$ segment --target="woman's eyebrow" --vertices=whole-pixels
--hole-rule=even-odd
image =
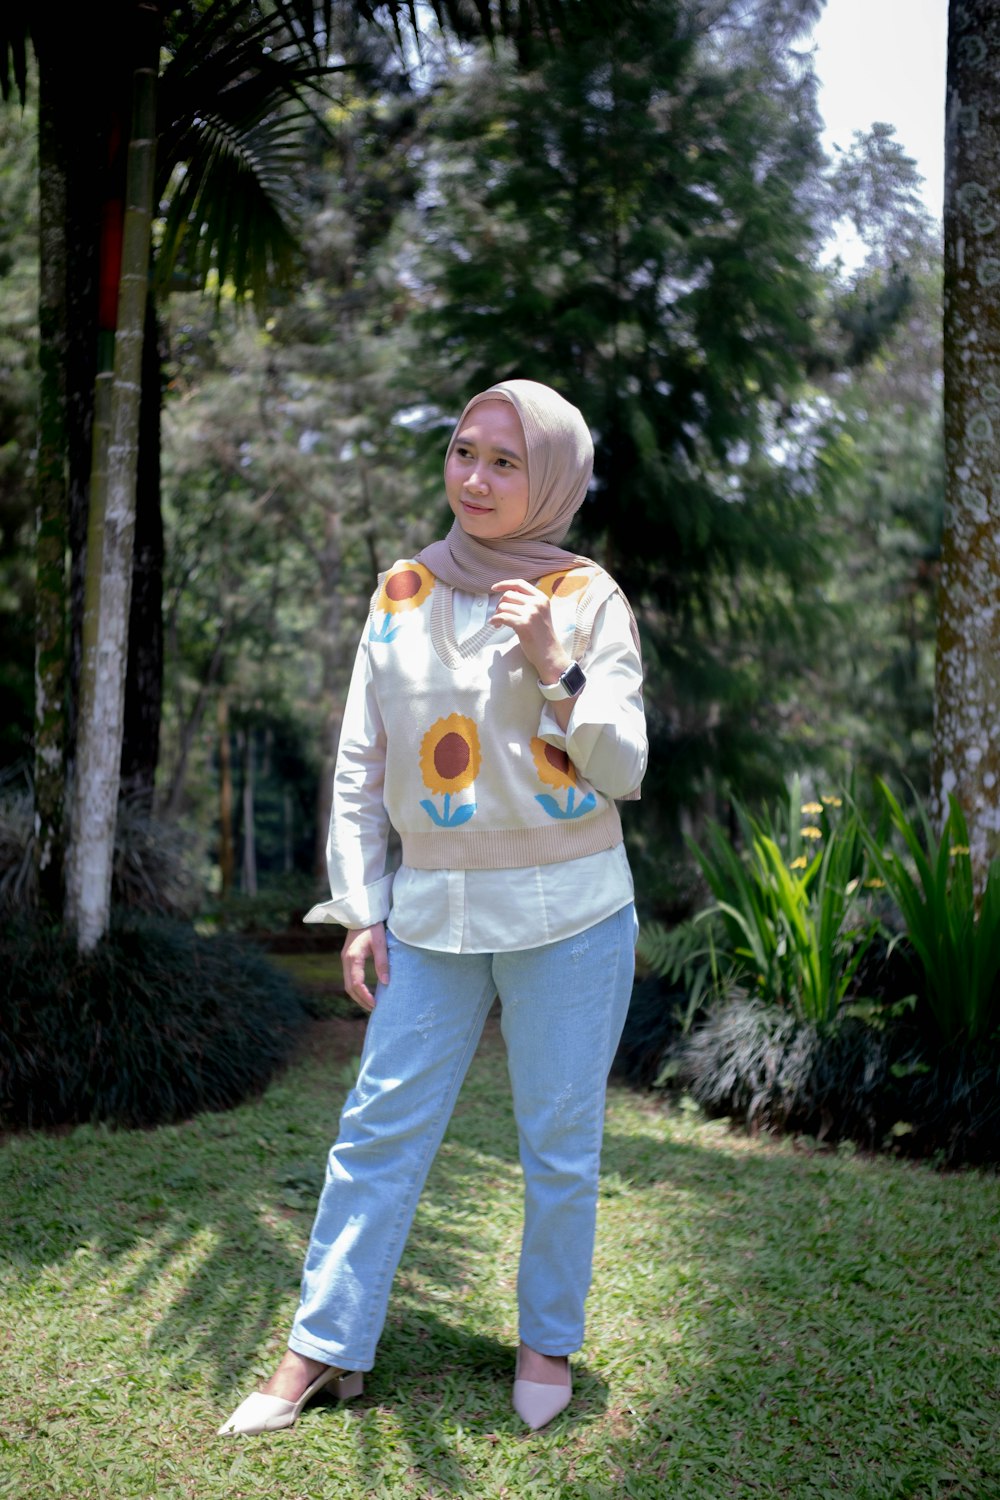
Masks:
[[[525,455],[501,446],[492,446],[491,451],[495,454],[513,459],[521,463],[525,462]],[[456,440],[456,445],[460,443],[466,446],[489,446],[482,444],[478,444],[474,438],[460,434]]]

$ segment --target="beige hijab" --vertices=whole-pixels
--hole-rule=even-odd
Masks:
[[[454,430],[447,449],[449,455],[471,409],[485,400],[505,400],[515,407],[526,439],[529,492],[528,510],[522,526],[509,536],[493,540],[480,540],[467,536],[456,519],[447,536],[423,549],[416,557],[439,579],[457,589],[476,593],[486,591],[503,578],[520,578],[532,582],[550,573],[580,565],[592,565],[592,560],[559,547],[588,490],[593,468],[594,452],[591,434],[579,410],[552,389],[534,381],[517,379],[502,382],[471,398]],[[628,600],[631,634],[641,659],[639,633]],[[640,793],[636,788],[621,800],[638,800]]]
[[[493,540],[478,540],[465,533],[456,519],[446,537],[427,546],[416,556],[436,577],[455,588],[474,593],[487,591],[499,580],[516,577],[532,582],[550,573],[586,563],[590,560],[559,546],[587,492],[593,469],[594,450],[590,432],[579,410],[546,385],[528,380],[518,379],[500,382],[470,399],[447,445],[449,455],[471,409],[485,400],[502,400],[514,406],[520,420],[526,441],[529,500],[527,514],[521,526],[509,536]]]

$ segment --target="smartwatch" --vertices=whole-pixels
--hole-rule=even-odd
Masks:
[[[538,687],[544,698],[550,701],[557,701],[575,697],[581,692],[587,680],[584,672],[577,662],[572,662],[555,683],[548,685],[538,682]]]

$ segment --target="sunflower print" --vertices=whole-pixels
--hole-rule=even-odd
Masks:
[[[471,788],[481,768],[481,752],[478,731],[474,721],[463,715],[455,713],[436,721],[422,738],[419,755],[422,780],[431,792],[444,796],[443,815],[431,799],[421,800],[421,805],[438,827],[458,827],[470,820],[476,810],[476,802],[466,802],[452,808],[452,796]]]
[[[530,742],[531,753],[539,780],[544,784],[558,791],[566,790],[567,794],[565,807],[553,796],[546,793],[536,795],[536,800],[550,817],[562,820],[580,817],[596,808],[596,797],[592,791],[588,792],[577,802],[576,797],[579,787],[576,769],[566,752],[535,736]]]
[[[592,580],[594,574],[592,569],[572,569],[546,575],[536,581],[536,586],[549,597],[565,598],[582,592]]]
[[[435,584],[435,576],[419,562],[405,561],[394,566],[386,576],[375,606],[376,611],[382,614],[381,624],[377,627],[373,621],[369,639],[387,643],[394,639],[400,628],[400,623],[392,624],[392,617],[417,609],[425,602]]]

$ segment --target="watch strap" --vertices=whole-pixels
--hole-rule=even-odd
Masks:
[[[574,661],[561,675],[555,684],[538,683],[539,690],[548,701],[559,701],[578,696],[586,683],[586,676],[579,664]]]

